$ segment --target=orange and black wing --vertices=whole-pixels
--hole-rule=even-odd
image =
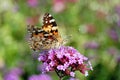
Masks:
[[[50,35],[53,35],[57,37],[59,35],[58,32],[58,27],[55,20],[52,16],[51,14],[47,13],[46,12],[43,18],[43,24],[42,29],[46,32],[50,33]]]

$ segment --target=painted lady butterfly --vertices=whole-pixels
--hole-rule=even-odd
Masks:
[[[56,23],[54,18],[49,13],[45,13],[44,17],[43,18],[43,26],[40,28],[36,27],[33,25],[28,25],[27,28],[28,32],[30,36],[29,37],[29,43],[31,47],[34,51],[47,50],[52,48],[56,48],[60,46],[61,44],[62,46],[63,40],[59,34],[58,31],[58,27]]]

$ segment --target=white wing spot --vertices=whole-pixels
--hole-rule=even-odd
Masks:
[[[49,13],[49,17],[52,17],[51,13],[50,15]]]
[[[31,31],[34,33],[35,33],[35,30]]]
[[[54,30],[58,29],[58,27],[52,27],[52,30]]]
[[[44,36],[49,36],[49,34],[44,34]]]
[[[38,30],[38,32],[44,31],[42,30]]]
[[[55,19],[51,19],[50,22],[50,23],[55,22]]]
[[[45,23],[48,23],[48,21],[45,21]]]

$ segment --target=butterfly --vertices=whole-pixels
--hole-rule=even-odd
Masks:
[[[53,18],[51,14],[47,13],[45,13],[43,17],[43,26],[40,28],[33,25],[28,25],[27,28],[29,35],[29,39],[28,41],[32,50],[36,51],[47,50],[54,48],[57,48],[63,44],[63,40],[61,36],[58,31],[58,27],[54,18]]]

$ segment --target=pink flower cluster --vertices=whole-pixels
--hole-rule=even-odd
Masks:
[[[39,57],[38,60],[43,62],[45,72],[54,71],[56,72],[59,77],[61,77],[68,76],[68,75],[72,77],[75,77],[75,71],[79,70],[79,71],[87,76],[88,74],[87,70],[88,72],[88,70],[92,70],[92,67],[89,61],[88,62],[88,58],[79,53],[77,50],[72,47],[68,47],[62,46],[60,48],[54,49],[49,49],[51,50],[41,52]],[[86,63],[87,62],[89,63]]]

